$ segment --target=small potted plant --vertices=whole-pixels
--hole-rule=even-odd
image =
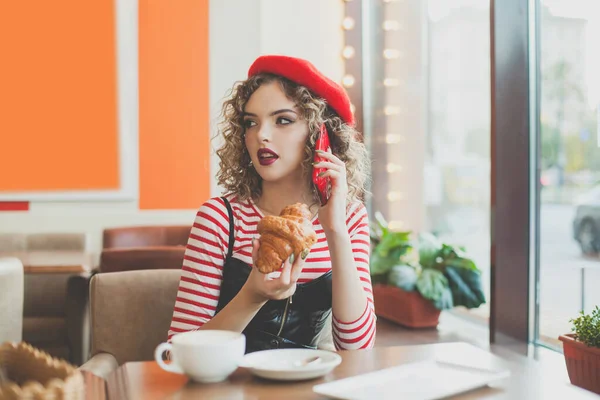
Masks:
[[[462,306],[475,309],[485,302],[481,278],[481,272],[463,250],[442,242],[433,235],[428,233],[419,234],[417,241],[413,237],[412,232],[395,232],[390,230],[386,221],[380,213],[376,213],[375,222],[371,227],[371,240],[372,244],[371,269],[376,314],[404,326],[414,328],[437,327],[441,310]]]
[[[600,309],[597,305],[590,314],[585,314],[582,310],[578,317],[571,320],[573,333],[562,335],[558,338],[563,342],[563,350],[569,378],[572,384],[591,391],[600,394]]]

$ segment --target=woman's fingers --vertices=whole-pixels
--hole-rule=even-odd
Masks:
[[[252,238],[252,260],[255,261],[258,257],[258,250],[260,246],[260,242],[258,239],[254,238]]]
[[[310,250],[308,249],[304,249],[300,254],[297,260],[296,259],[293,265],[292,264],[291,277],[291,281],[292,283],[296,283],[299,278],[303,268],[305,261],[306,257],[307,257]]]
[[[331,162],[340,166],[345,166],[344,162],[339,159],[338,157],[331,153],[322,151],[320,150],[316,150],[319,155],[319,156]]]
[[[290,256],[283,264],[278,277],[271,277],[270,274],[263,274],[264,288],[265,292],[270,299],[282,299],[291,296],[295,290],[292,290],[295,286],[304,265],[304,261],[308,255],[310,249],[307,249],[300,253],[297,258],[292,253]]]
[[[286,286],[286,287],[290,285],[291,275],[292,264],[294,260],[294,255],[292,254],[284,263],[282,271],[281,270],[280,281],[281,285]]]
[[[326,161],[322,161],[314,164],[315,169],[316,168],[325,168],[329,170],[332,170],[339,171],[343,168],[345,168],[345,164],[341,166],[332,162]]]
[[[323,177],[328,177],[333,180],[332,181],[336,182],[340,179],[341,175],[341,172],[332,170],[328,170],[326,171],[325,171],[318,176]]]

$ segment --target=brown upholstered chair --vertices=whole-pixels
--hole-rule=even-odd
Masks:
[[[120,365],[126,362],[152,360],[154,350],[159,343],[166,341],[177,293],[181,270],[145,270],[143,271],[129,271],[94,275],[91,281],[90,291],[91,329],[91,358],[80,368],[92,372],[101,377],[106,377]]]
[[[122,248],[132,248],[158,246],[186,246],[191,229],[191,225],[180,226],[176,225],[174,226],[143,226],[129,227],[111,228],[103,230],[103,249]]]
[[[94,275],[104,273],[147,269],[175,269],[178,273],[182,266],[185,249],[192,226],[176,226],[143,226],[108,228],[103,231],[103,249],[101,253],[99,266],[93,271]],[[90,279],[72,278],[69,284],[69,290],[76,295],[83,293],[86,299],[82,304],[89,304]],[[87,354],[83,361],[87,360]]]

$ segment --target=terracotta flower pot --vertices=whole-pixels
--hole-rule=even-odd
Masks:
[[[590,347],[579,341],[574,338],[574,334],[559,335],[559,340],[563,341],[563,347],[566,364],[569,377],[572,384],[591,391],[600,394],[600,348]]]
[[[406,291],[397,287],[381,284],[374,284],[373,287],[375,310],[376,315],[406,327],[413,328],[431,328],[438,326],[440,311],[430,301],[426,299],[417,291]]]

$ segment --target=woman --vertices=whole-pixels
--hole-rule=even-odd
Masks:
[[[349,99],[343,88],[324,76],[305,60],[283,56],[261,56],[250,67],[247,79],[233,87],[231,98],[224,103],[222,132],[224,144],[217,152],[220,159],[218,181],[229,193],[224,197],[211,199],[202,205],[196,217],[187,247],[169,337],[181,332],[199,329],[222,329],[243,332],[246,336],[248,352],[267,349],[294,347],[315,348],[330,315],[333,341],[336,349],[372,348],[375,338],[375,318],[369,270],[369,233],[367,212],[361,201],[369,165],[365,146],[358,141]],[[285,261],[280,273],[265,275],[253,267],[259,247],[257,224],[264,215],[278,215],[284,207],[299,202],[308,205],[313,215],[312,222],[318,240],[307,255]],[[330,199],[322,207],[311,180],[312,167],[325,168],[322,176],[331,179]],[[315,143],[322,124],[328,129],[332,151],[319,154],[326,160],[313,166]]]

